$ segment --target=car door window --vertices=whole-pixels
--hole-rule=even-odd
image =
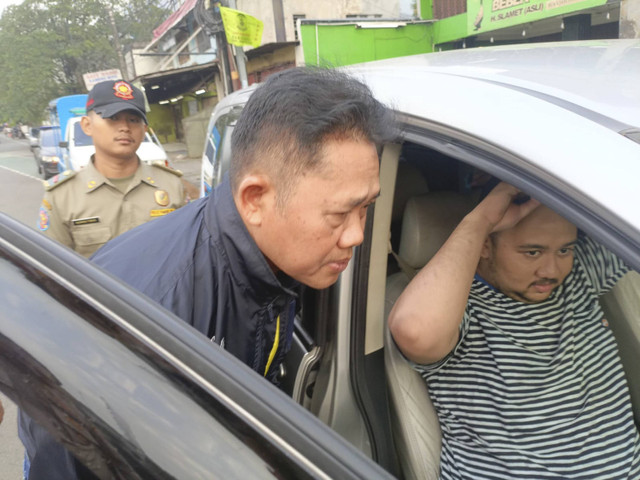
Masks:
[[[538,172],[529,170],[529,164],[494,146],[485,145],[481,140],[444,135],[444,127],[436,131],[406,129],[405,133],[411,140],[403,143],[396,170],[385,171],[384,160],[381,166],[381,185],[385,185],[383,175],[396,175],[392,210],[379,220],[376,202],[376,221],[388,222],[388,227],[378,230],[374,226],[364,243],[372,243],[370,254],[364,258],[370,282],[354,283],[354,298],[374,300],[363,316],[354,313],[352,331],[360,332],[351,344],[361,358],[354,358],[365,367],[352,373],[354,388],[360,389],[363,398],[374,398],[373,402],[361,404],[365,421],[371,423],[372,444],[379,443],[380,435],[384,435],[384,428],[374,424],[386,421],[379,405],[383,397],[372,394],[380,385],[379,371],[365,347],[366,331],[373,328],[375,335],[383,335],[385,330],[379,329],[377,320],[383,309],[385,320],[395,301],[411,279],[429,258],[426,253],[408,251],[409,259],[401,244],[411,240],[412,229],[402,224],[404,209],[414,200],[431,196],[437,197],[440,210],[445,209],[444,225],[434,226],[412,243],[424,247],[434,242],[434,237],[442,236],[440,245],[456,225],[477,203],[483,183],[491,174],[529,191],[534,188],[553,210],[559,210],[580,227],[597,236],[602,243],[638,267],[638,247],[627,233],[614,227],[606,216],[602,218],[567,200],[559,179],[546,178]],[[395,362],[385,351],[385,365],[393,411],[392,424],[401,463],[420,478],[437,477],[440,448],[438,421],[422,379],[399,354]],[[630,312],[637,308],[640,289],[640,278],[636,272],[632,272],[604,298],[606,315],[617,339],[631,391],[636,420],[640,409],[640,384],[637,380],[637,366],[640,361],[640,324]],[[379,305],[380,292],[374,280],[381,276],[386,279],[384,308]],[[391,254],[375,249],[376,234],[381,245],[390,244]],[[389,336],[384,342],[384,350],[396,348]],[[411,398],[402,402],[402,391],[411,393]],[[440,246],[435,244],[429,248],[433,254]],[[428,467],[428,471],[416,470],[420,465]],[[425,443],[416,444],[415,438],[421,438]]]
[[[214,167],[214,173],[216,170],[216,165],[213,163],[216,158],[216,153],[219,147],[222,136],[227,126],[238,119],[243,108],[243,105],[239,105],[231,108],[226,112],[219,116],[208,135],[205,151],[205,155],[207,159]]]
[[[76,122],[74,125],[74,140],[76,146],[88,146],[93,145],[92,137],[85,134],[81,127],[80,122]]]

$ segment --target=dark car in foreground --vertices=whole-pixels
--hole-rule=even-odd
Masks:
[[[0,213],[0,302],[4,305],[0,317],[0,389],[18,405],[49,430],[100,478],[174,478],[185,479],[230,478],[385,478],[384,472],[274,387],[165,310],[99,270],[79,256]]]

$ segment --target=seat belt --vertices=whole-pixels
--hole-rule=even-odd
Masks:
[[[402,272],[411,280],[415,277],[419,270],[412,267],[398,254],[394,251],[391,243],[391,239],[389,235],[388,244],[388,252],[393,256]]]

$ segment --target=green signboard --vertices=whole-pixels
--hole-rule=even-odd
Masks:
[[[524,23],[569,13],[606,4],[608,0],[467,0],[467,34],[471,35],[517,25]]]

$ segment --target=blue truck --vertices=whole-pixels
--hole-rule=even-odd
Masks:
[[[47,110],[50,126],[41,127],[39,146],[34,153],[40,174],[41,172],[45,179],[71,168],[66,162],[64,153],[59,142],[66,142],[65,134],[67,130],[67,124],[70,118],[84,115],[86,106],[87,94],[80,94],[60,97],[50,100]]]
[[[59,97],[50,102],[48,108],[50,120],[52,126],[59,126],[63,137],[67,126],[68,120],[73,117],[84,115],[88,96],[87,94],[77,94],[79,95],[74,95]]]

